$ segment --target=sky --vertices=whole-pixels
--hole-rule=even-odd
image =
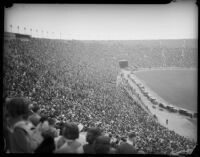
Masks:
[[[198,38],[198,10],[197,6],[193,0],[184,0],[186,1],[174,2],[167,4],[136,4],[70,4],[15,4],[10,8],[5,8],[4,25],[4,31],[27,34],[37,37],[49,38],[87,40],[124,40],[147,39],[177,39]],[[19,26],[19,29],[16,27]]]

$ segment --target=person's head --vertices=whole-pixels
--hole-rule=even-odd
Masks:
[[[58,123],[57,124],[57,129],[60,129],[60,133],[59,134],[61,135],[64,128],[65,123],[61,121]]]
[[[38,105],[39,104],[34,103],[32,106],[32,111],[35,113],[39,112],[40,108]]]
[[[40,118],[38,126],[40,123],[42,131],[43,132],[44,132],[48,130],[49,129],[49,125],[48,118],[46,115],[42,115]]]
[[[41,115],[41,117],[39,121],[41,123],[45,123],[43,122],[48,121],[48,116],[46,115]]]
[[[101,135],[101,133],[100,129],[96,128],[88,128],[87,131],[86,140],[89,144],[93,144],[97,137]]]
[[[126,137],[121,137],[121,141],[124,142],[128,141],[127,140]]]
[[[107,136],[99,136],[96,138],[95,145],[95,153],[98,154],[105,154],[109,153],[110,149],[110,138]]]
[[[48,121],[50,126],[55,126],[56,124],[56,119],[54,118],[49,118]]]
[[[134,132],[130,132],[128,135],[128,140],[132,142],[134,142],[136,138],[136,133]]]
[[[14,97],[16,98],[9,98],[6,102],[6,109],[9,117],[13,118],[13,119],[21,117],[23,118],[27,118],[29,111],[29,107],[28,109],[29,103],[25,98],[18,97]]]
[[[62,135],[67,139],[74,140],[78,138],[79,138],[79,130],[77,125],[73,123],[65,123],[65,125],[62,131]]]
[[[42,130],[41,136],[42,135],[44,139],[49,138],[49,137],[54,138],[54,132],[53,132],[48,129],[46,130]]]

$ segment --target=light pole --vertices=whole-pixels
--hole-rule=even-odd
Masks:
[[[18,26],[17,25],[18,30],[18,34],[19,32],[20,27]]]
[[[11,31],[12,34],[12,24],[10,25]]]
[[[52,37],[54,40],[54,32],[52,32]]]
[[[36,28],[36,36],[37,38],[37,34],[38,30]]]
[[[41,36],[43,37],[43,29],[41,32]]]

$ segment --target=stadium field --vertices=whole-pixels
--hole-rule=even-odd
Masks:
[[[147,86],[154,92],[160,96],[163,99],[169,103],[174,105],[175,106],[187,109],[192,111],[197,112],[197,70],[193,69],[185,69],[183,70],[155,70],[143,71],[139,71],[135,73],[137,77],[144,81]]]

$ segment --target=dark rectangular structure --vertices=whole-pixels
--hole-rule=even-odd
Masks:
[[[28,41],[32,38],[31,37],[30,35],[20,34],[16,33],[15,35],[17,39],[20,39],[22,41]]]
[[[126,60],[120,60],[119,63],[120,68],[122,68],[123,69],[128,67],[128,61]]]

